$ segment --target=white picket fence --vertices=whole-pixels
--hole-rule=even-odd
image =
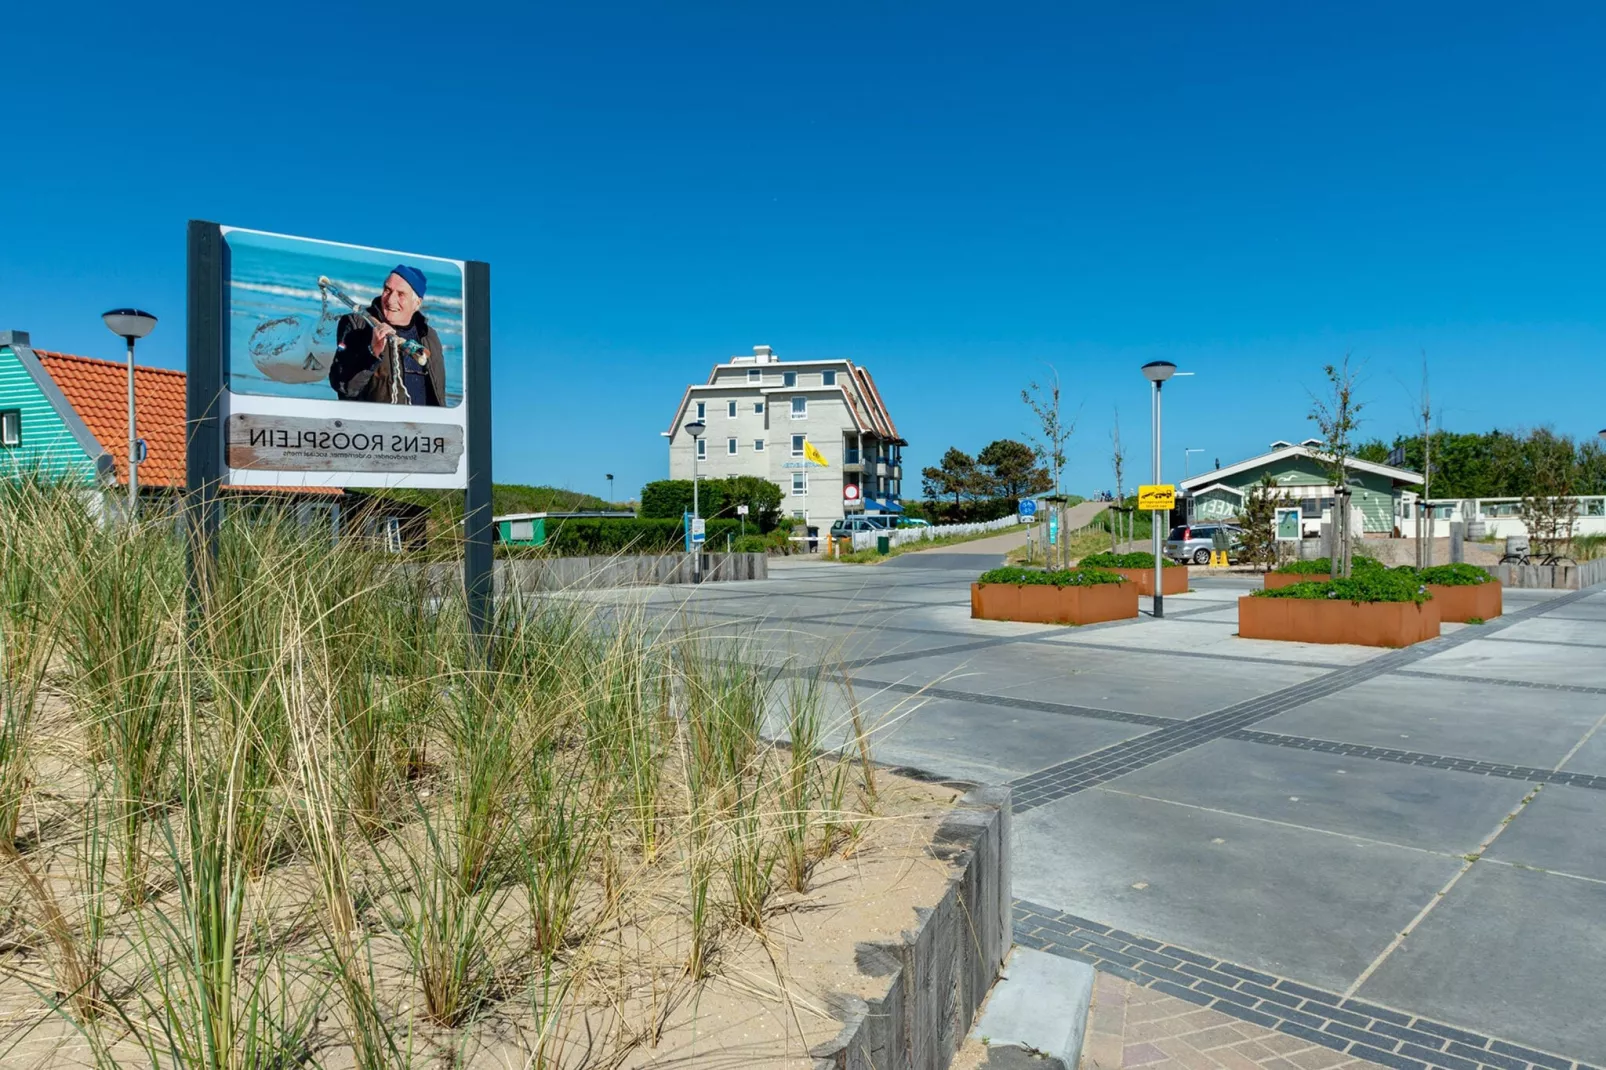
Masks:
[[[1016,514],[986,522],[896,528],[888,531],[855,532],[852,537],[854,551],[875,548],[879,537],[889,537],[889,546],[900,546],[947,536],[983,534],[1011,529],[1022,523],[1022,518]]]

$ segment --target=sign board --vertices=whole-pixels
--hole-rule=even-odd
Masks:
[[[1139,486],[1137,509],[1143,511],[1168,511],[1175,508],[1175,486],[1167,484]]]
[[[741,504],[736,507],[736,512],[738,516],[745,516],[749,515],[749,506],[745,504]]]
[[[843,492],[844,500],[851,502],[859,499],[861,491],[858,485],[854,484],[848,484],[844,486]]]
[[[699,545],[705,543],[706,531],[706,519],[699,517],[692,519],[691,526],[691,538],[694,545]]]
[[[1297,541],[1302,537],[1301,525],[1301,510],[1297,508],[1277,508],[1276,513],[1276,538],[1280,541]]]
[[[1057,512],[1051,511],[1049,515],[1048,528],[1048,541],[1050,545],[1056,545],[1059,526],[1059,520]]]
[[[1387,464],[1398,467],[1403,465],[1405,460],[1405,451],[1403,446],[1398,446],[1391,450],[1387,459]]]
[[[146,464],[148,458],[148,445],[146,439],[138,438],[136,444],[135,466]]]
[[[453,489],[467,487],[470,407],[465,385],[466,262],[221,226],[225,254],[221,413],[225,483],[269,487],[375,486]]]
[[[1024,517],[1034,517],[1037,511],[1037,502],[1033,499],[1022,499],[1019,503],[1019,514]]]

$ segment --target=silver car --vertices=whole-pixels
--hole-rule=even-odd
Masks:
[[[1241,553],[1242,539],[1242,529],[1238,526],[1225,523],[1207,523],[1172,527],[1162,549],[1166,557],[1183,563],[1208,564],[1215,545],[1215,537],[1218,530],[1223,530],[1227,533],[1229,562]]]

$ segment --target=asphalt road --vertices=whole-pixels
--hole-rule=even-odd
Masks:
[[[877,757],[948,779],[1013,784],[1017,939],[1187,997],[1405,1070],[1606,1066],[1606,592],[1506,592],[1506,616],[1482,626],[1446,625],[1442,638],[1401,652],[1248,640],[1236,637],[1236,598],[1254,586],[1250,578],[1195,579],[1194,592],[1166,599],[1167,617],[1074,628],[970,620],[967,584],[996,557],[948,548],[868,566],[778,562],[769,581],[599,593],[590,597],[695,621],[735,637],[761,659],[844,668],[877,722]]]

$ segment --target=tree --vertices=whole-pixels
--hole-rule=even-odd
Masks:
[[[1053,485],[1047,468],[1038,463],[1036,451],[1026,444],[1011,439],[1002,439],[990,443],[976,457],[977,477],[976,491],[988,496],[1004,498],[1016,503],[1023,497],[1051,490]]]
[[[1061,408],[1061,390],[1057,371],[1050,366],[1054,374],[1053,387],[1045,389],[1033,380],[1022,393],[1022,399],[1038,421],[1038,432],[1027,436],[1039,457],[1050,470],[1055,497],[1062,496],[1062,479],[1066,458],[1066,445],[1075,431],[1075,420],[1067,421],[1063,418]],[[1058,546],[1063,563],[1069,565],[1068,540],[1061,536]],[[1059,525],[1062,533],[1064,528],[1062,514]],[[1055,507],[1063,514],[1063,506],[1057,503]]]
[[[1541,551],[1557,555],[1572,538],[1578,514],[1578,504],[1574,488],[1577,463],[1571,441],[1542,429],[1529,435],[1525,451],[1531,463],[1530,487],[1521,500],[1520,512],[1528,535]]]
[[[1313,451],[1326,469],[1335,488],[1333,568],[1335,577],[1347,578],[1350,574],[1350,557],[1349,509],[1348,463],[1355,451],[1354,435],[1359,426],[1359,414],[1365,406],[1355,398],[1355,378],[1346,355],[1341,364],[1324,366],[1328,387],[1325,397],[1312,394],[1313,406],[1308,418],[1316,423],[1321,434],[1322,445]]]
[[[1125,456],[1120,437],[1119,422],[1119,411],[1117,406],[1114,411],[1114,420],[1111,433],[1112,445],[1112,462],[1115,485],[1116,504],[1111,509],[1116,512],[1115,522],[1111,526],[1111,551],[1116,552],[1118,539],[1117,530],[1120,526],[1121,515],[1124,510],[1124,466]]]
[[[976,482],[976,462],[972,457],[955,447],[950,447],[944,454],[939,466],[928,466],[922,470],[923,490],[927,498],[939,499],[952,495],[954,513],[957,518],[963,497],[974,493]]]
[[[1243,528],[1241,538],[1243,560],[1267,570],[1277,564],[1276,511],[1279,499],[1276,484],[1268,470],[1252,489],[1246,499],[1243,513],[1240,519]]]
[[[756,525],[761,532],[767,533],[778,525],[784,496],[782,488],[777,484],[759,476],[744,475],[729,477],[722,481],[725,485],[722,508],[717,515],[732,518],[737,518],[736,506],[745,505],[749,508],[748,523]]]

